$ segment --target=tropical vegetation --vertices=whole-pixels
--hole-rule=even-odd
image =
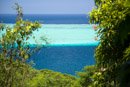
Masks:
[[[128,78],[130,74],[130,67],[129,69],[130,63],[130,20],[130,0],[95,0],[96,2],[96,6],[97,6],[90,14],[90,22],[93,23],[98,24],[98,25],[95,30],[97,30],[97,37],[98,37],[100,42],[97,48],[96,47],[95,56],[96,63],[95,67],[91,67],[90,69],[85,69],[87,70],[83,72],[87,74],[82,74],[81,77],[83,79],[84,83],[81,83],[87,85],[87,87],[130,87],[130,79]],[[88,76],[86,75],[91,74]],[[93,71],[91,70],[94,69]]]
[[[26,62],[32,52],[29,47],[28,44],[28,40],[31,36],[33,32],[34,31],[40,29],[40,23],[36,22],[24,21],[22,18],[22,11],[21,7],[17,4],[16,5],[16,9],[18,13],[16,23],[13,27],[11,27],[1,24],[0,26],[0,30],[2,35],[0,38],[0,86],[5,87],[130,87],[130,81],[129,77],[130,73],[130,26],[130,0],[95,0],[96,7],[94,8],[90,14],[90,22],[96,24],[95,30],[97,31],[97,38],[98,36],[100,42],[98,46],[95,51],[95,56],[96,64],[92,66],[87,66],[80,72],[78,74],[79,77],[76,77],[48,70],[36,70],[31,67]]]

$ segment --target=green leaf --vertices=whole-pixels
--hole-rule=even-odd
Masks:
[[[24,59],[28,59],[29,57],[29,55],[27,53],[25,56],[24,54]]]

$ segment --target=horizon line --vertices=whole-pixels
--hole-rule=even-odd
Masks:
[[[25,15],[89,15],[89,13],[83,14],[30,14],[26,13],[28,14],[22,14]],[[6,13],[0,13],[0,15],[16,15],[18,14]]]

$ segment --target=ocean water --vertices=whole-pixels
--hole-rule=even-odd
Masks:
[[[43,47],[38,51],[32,55],[28,61],[33,61],[34,63],[33,67],[37,69],[48,69],[64,73],[74,75],[76,75],[76,71],[77,72],[82,70],[84,66],[93,65],[95,64],[94,55],[94,53],[95,49],[99,42],[94,39],[96,35],[96,33],[93,29],[93,25],[92,24],[88,24],[89,17],[88,17],[84,15],[29,15],[25,15],[25,18],[32,21],[39,20],[40,20],[41,23],[43,23],[41,28],[37,31],[35,31],[33,32],[33,36],[35,36],[35,40],[31,37],[28,42],[30,43],[29,44],[32,49],[37,45],[44,45],[45,43],[42,39],[42,38],[46,38],[49,44],[45,45],[45,47]],[[15,15],[11,16],[12,15],[0,15],[0,20],[2,20],[2,21],[12,27],[15,21]]]
[[[50,45],[54,45],[52,46],[57,45],[97,45],[98,43],[95,39],[96,33],[93,29],[93,27],[92,29],[93,25],[87,24],[43,24],[42,26],[43,27],[38,30],[39,31],[34,31],[33,34],[35,36],[35,40],[32,38],[29,39],[29,43],[34,45],[37,44],[44,44],[44,41],[40,38],[46,38],[49,44]]]
[[[85,14],[72,14],[70,15],[71,14],[66,15],[68,14],[62,15],[64,14],[60,15],[56,14],[51,15],[53,14],[48,14],[44,15],[38,14],[35,15],[25,14],[23,17],[24,20],[29,20],[33,22],[36,21],[38,21],[43,24],[88,24],[89,22],[89,16]],[[7,23],[15,23],[16,19],[16,16],[18,15],[10,14],[0,14],[0,22]]]
[[[96,46],[89,46],[77,45],[79,46],[75,45],[60,45],[55,46],[49,46],[42,48],[36,53],[34,53],[29,61],[33,60],[34,62],[34,63],[33,67],[37,69],[48,69],[60,72],[67,74],[76,75],[76,71],[77,72],[81,71],[84,67],[84,66],[93,65],[95,64],[94,54]]]

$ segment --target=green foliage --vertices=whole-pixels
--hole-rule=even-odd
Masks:
[[[121,67],[120,80],[120,84],[121,82],[120,87],[129,87],[130,85],[130,77],[129,79],[130,73],[130,61],[126,62],[124,62],[124,63]],[[130,59],[130,46],[125,50],[123,59],[126,60],[124,59],[129,60]]]
[[[83,71],[78,73],[78,74],[80,77],[80,78],[78,82],[81,86],[82,87],[105,87],[103,86],[107,87],[111,87],[112,85],[112,83],[110,84],[107,83],[107,86],[106,84],[105,82],[104,84],[105,80],[104,76],[106,72],[105,73],[106,69],[105,68],[101,68],[99,69],[98,67],[94,66],[86,66],[83,70]]]
[[[130,7],[130,0],[126,0],[127,1],[123,4],[127,7]]]
[[[27,87],[73,87],[73,85],[76,80],[76,78],[75,77],[64,74],[61,74],[61,73],[48,70],[39,70],[41,71],[37,71],[37,72],[30,80],[27,85]]]
[[[32,22],[22,20],[21,14],[21,8],[17,3],[16,6],[18,13],[18,17],[16,23],[13,27],[11,27],[4,25],[1,24],[0,27],[0,31],[3,32],[5,31],[5,33],[0,33],[3,35],[0,38],[0,86],[3,87],[23,87],[24,85],[24,81],[26,78],[28,74],[29,65],[26,64],[26,60],[30,57],[30,50],[28,46],[26,45],[28,45],[27,41],[30,37],[30,36],[33,32],[39,28],[40,28],[40,24],[37,22],[32,23]]]
[[[122,58],[129,60],[130,56],[130,46],[125,50],[124,55],[124,57]]]
[[[100,76],[94,75],[93,76],[94,82],[89,86],[95,87],[93,84],[97,84],[96,87],[102,87],[106,87],[106,83],[108,87],[118,87],[119,85],[120,73],[120,69],[122,65],[126,62],[130,60],[129,54],[130,56],[130,54],[128,46],[130,45],[130,39],[129,41],[130,35],[130,24],[129,26],[130,20],[130,13],[129,0],[96,0],[96,2],[97,8],[93,9],[93,10],[90,15],[90,22],[98,24],[98,35],[100,38],[100,43],[98,47],[96,49],[96,54],[95,52],[97,71],[104,69],[106,70],[103,72],[100,71]]]
[[[80,83],[82,87],[87,87],[91,84],[93,83],[93,76],[96,72],[96,70],[95,66],[86,66],[88,67],[84,67],[83,71],[78,73],[78,76],[80,76],[79,83]]]

